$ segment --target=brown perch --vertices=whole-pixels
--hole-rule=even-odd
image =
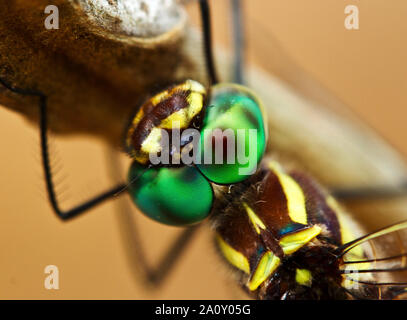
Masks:
[[[167,84],[189,77],[200,79],[196,64],[187,52],[188,41],[186,25],[186,13],[182,7],[176,6],[177,20],[165,33],[148,37],[133,36],[118,31],[118,18],[110,16],[110,12],[96,12],[97,16],[85,12],[84,5],[92,5],[94,0],[69,1],[59,0],[52,1],[59,9],[60,25],[58,30],[47,30],[43,24],[47,16],[43,11],[50,2],[45,0],[10,0],[0,2],[0,75],[15,86],[21,88],[41,91],[48,96],[50,130],[60,133],[87,133],[101,137],[116,147],[121,147],[124,128],[130,116],[150,92]],[[18,96],[0,87],[0,104],[22,114],[31,121],[38,121],[37,99]],[[115,20],[109,25],[99,25],[101,15],[105,21]]]

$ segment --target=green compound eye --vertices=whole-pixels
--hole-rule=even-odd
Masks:
[[[130,183],[129,192],[133,201],[142,212],[147,216],[161,223],[176,226],[181,226],[193,224],[201,221],[209,215],[213,200],[213,192],[210,183],[202,176],[198,170],[193,167],[167,168],[164,167],[147,169],[134,161],[130,169],[128,176]]]
[[[237,183],[247,178],[253,174],[265,151],[266,143],[266,130],[262,113],[261,104],[251,91],[245,87],[233,84],[223,84],[212,87],[212,96],[204,117],[199,148],[200,154],[200,164],[197,165],[202,174],[215,183],[224,184]],[[223,153],[223,159],[216,161],[216,153],[215,149]],[[230,139],[234,140],[234,144],[229,144]],[[213,129],[219,129],[217,134]],[[221,147],[215,147],[218,142]],[[218,133],[223,131],[223,135]]]

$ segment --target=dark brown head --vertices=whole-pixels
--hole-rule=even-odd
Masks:
[[[133,159],[143,165],[149,164],[149,154],[160,154],[163,150],[163,133],[165,130],[170,138],[172,129],[180,130],[180,132],[189,128],[195,128],[204,109],[204,105],[206,97],[206,89],[198,82],[192,80],[188,80],[178,85],[170,87],[152,97],[142,105],[132,121],[126,135],[126,150]],[[165,147],[171,148],[171,143]],[[180,145],[181,149],[184,146]]]

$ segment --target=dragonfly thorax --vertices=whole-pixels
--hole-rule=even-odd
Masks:
[[[343,299],[350,296],[347,292],[345,277],[342,272],[342,258],[337,258],[335,252],[344,242],[343,229],[339,220],[339,207],[334,205],[334,200],[329,196],[309,177],[296,171],[286,172],[278,163],[265,159],[259,172],[246,181],[232,188],[232,195],[226,195],[224,203],[215,210],[214,221],[218,247],[221,254],[233,268],[238,269],[242,276],[241,284],[252,296],[263,299]],[[231,202],[227,199],[239,199]]]

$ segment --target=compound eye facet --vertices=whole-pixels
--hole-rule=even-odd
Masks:
[[[161,223],[176,226],[183,226],[197,223],[205,219],[209,214],[211,210],[213,199],[213,191],[210,184],[200,173],[196,168],[187,166],[174,168],[168,168],[164,167],[147,169],[134,161],[130,169],[128,176],[130,186],[129,189],[130,196],[138,208],[147,216]]]
[[[201,132],[200,151],[200,162],[198,165],[199,170],[210,180],[219,184],[227,184],[236,183],[244,180],[254,173],[265,151],[267,139],[262,107],[260,102],[250,90],[243,86],[232,84],[221,84],[212,88],[211,97],[208,107],[204,116]]]

